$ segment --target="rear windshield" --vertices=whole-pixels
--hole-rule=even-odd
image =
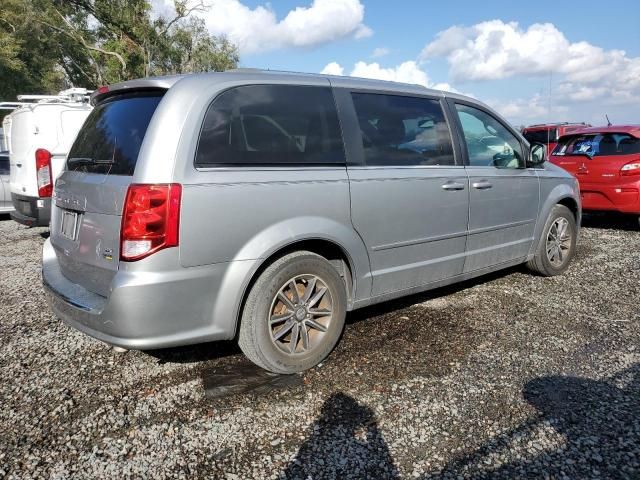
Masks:
[[[553,128],[553,129],[540,130],[530,131],[525,131],[523,134],[529,143],[538,143],[547,144],[556,141],[557,137],[557,129]]]
[[[67,170],[91,173],[133,176],[140,148],[150,121],[162,97],[165,92],[146,92],[117,96],[106,100],[96,106],[88,117],[78,135],[69,153],[67,163]]]
[[[594,134],[569,137],[558,144],[554,150],[553,155],[561,156],[576,155],[588,155],[592,157],[601,156],[611,156],[636,154],[640,153],[640,139],[631,136],[626,134]]]

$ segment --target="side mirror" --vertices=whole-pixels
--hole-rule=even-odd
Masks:
[[[528,166],[534,167],[538,167],[543,165],[547,159],[547,148],[545,144],[539,143],[532,143],[530,149],[529,157],[528,162]]]

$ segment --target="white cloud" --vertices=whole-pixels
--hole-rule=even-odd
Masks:
[[[193,13],[202,17],[211,33],[217,35],[223,35],[238,46],[242,55],[290,47],[313,47],[343,38],[362,38],[372,35],[372,30],[364,24],[364,6],[360,0],[313,0],[309,6],[297,7],[289,11],[283,18],[279,20],[268,2],[251,9],[239,0],[208,0],[205,10]],[[168,16],[173,10],[173,0],[153,0],[152,5],[154,14]]]
[[[374,49],[371,55],[372,58],[377,58],[385,56],[389,54],[390,52],[391,51],[387,48],[383,47],[379,47]]]
[[[336,75],[340,76],[344,75],[344,69],[341,65],[336,62],[330,62],[330,63],[326,65],[320,73],[323,74],[332,75]]]
[[[353,77],[357,77],[390,81],[422,85],[428,88],[457,92],[452,86],[446,83],[433,83],[426,72],[419,67],[416,61],[410,60],[393,67],[383,67],[377,62],[368,63],[363,61],[358,61],[348,75]],[[335,62],[331,62],[324,67],[321,73],[335,75],[344,75],[345,70],[341,65]]]
[[[542,101],[539,94],[527,100],[519,99],[501,103],[498,110],[510,117],[553,120],[554,116],[566,112],[578,112],[584,116],[589,115],[589,108],[601,110],[640,101],[640,57],[629,57],[625,51],[616,49],[607,50],[584,41],[571,42],[552,23],[536,23],[524,29],[516,22],[504,22],[500,20],[491,20],[468,27],[454,26],[438,34],[435,39],[424,47],[419,59],[446,58],[450,68],[450,77],[456,82],[499,80],[516,77],[541,78],[552,75],[554,84],[552,90],[552,112],[543,106],[549,99]]]

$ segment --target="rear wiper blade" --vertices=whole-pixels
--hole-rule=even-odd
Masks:
[[[95,159],[87,157],[76,157],[68,159],[67,164],[70,167],[78,166],[83,165],[112,165],[116,162],[112,159]]]

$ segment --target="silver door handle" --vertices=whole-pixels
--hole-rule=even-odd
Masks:
[[[442,188],[445,190],[449,191],[464,190],[465,186],[464,184],[456,182],[448,182],[444,184],[443,183]]]
[[[481,180],[483,181],[480,181],[472,183],[472,186],[477,189],[481,189],[480,190],[492,188],[492,184],[485,180]]]

